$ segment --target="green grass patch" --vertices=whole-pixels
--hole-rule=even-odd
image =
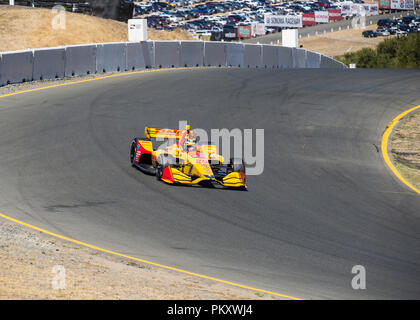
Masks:
[[[420,68],[420,33],[412,34],[398,38],[394,38],[386,39],[378,45],[376,49],[366,48],[354,52],[348,53],[341,57],[336,57],[334,58],[348,65],[355,63],[357,68],[400,68],[407,69]]]

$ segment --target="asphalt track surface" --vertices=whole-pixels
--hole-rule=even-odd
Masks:
[[[380,151],[381,138],[387,124],[402,111],[420,103],[419,71],[384,70],[251,70],[221,68],[217,69],[173,70],[123,76],[21,94],[0,99],[0,212],[12,217],[65,236],[122,253],[198,273],[305,299],[391,299],[420,299],[420,197],[395,178],[383,161]],[[265,168],[262,175],[248,177],[249,192],[165,185],[131,167],[129,163],[129,145],[133,136],[142,136],[145,126],[169,127],[178,126],[178,120],[187,120],[195,128],[261,128],[265,130]],[[366,290],[353,290],[351,285],[353,265],[363,265],[366,269]]]

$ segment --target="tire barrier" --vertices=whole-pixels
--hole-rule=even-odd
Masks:
[[[55,48],[47,48],[0,53],[0,86],[35,80],[52,79],[97,73],[114,72],[164,67],[198,67],[203,66],[255,68],[347,68],[344,64],[324,55],[302,49],[290,48],[273,45],[264,45],[239,43],[195,41],[146,41],[138,43],[126,42],[77,45]]]

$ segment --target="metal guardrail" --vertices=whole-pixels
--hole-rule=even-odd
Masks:
[[[227,66],[245,68],[347,68],[344,64],[321,54],[301,49],[270,45],[220,42],[188,41],[146,41],[138,43],[123,42],[115,43],[103,43],[7,52],[0,53],[0,86],[31,81],[62,78],[89,74],[138,70],[150,68],[169,68],[184,67]]]

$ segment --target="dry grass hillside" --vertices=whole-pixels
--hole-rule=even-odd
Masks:
[[[51,10],[47,9],[0,5],[0,52],[34,48],[101,42],[110,42],[127,41],[127,23],[80,14],[66,12],[66,22],[65,29],[53,29],[52,22],[55,16]],[[187,32],[176,31],[170,32],[151,30],[149,28],[149,38],[153,40],[187,40],[192,38]]]
[[[318,52],[331,57],[338,56],[343,56],[345,53],[352,52],[365,48],[375,48],[380,42],[389,37],[365,38],[362,36],[362,32],[366,30],[376,30],[377,26],[375,25],[370,25],[363,29],[352,29],[322,34],[305,38],[299,39],[299,44],[303,45],[303,48],[313,51]]]

